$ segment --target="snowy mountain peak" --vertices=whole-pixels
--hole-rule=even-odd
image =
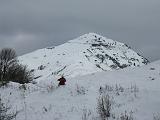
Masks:
[[[102,36],[98,34],[94,33],[87,33],[89,34],[85,34],[79,37],[81,39],[91,39],[89,40],[94,39],[107,39]]]
[[[115,42],[113,40],[109,39],[106,38],[102,36],[95,33],[87,33],[89,34],[85,34],[73,40],[68,41],[71,42],[77,42],[87,44],[88,42],[88,44],[101,42],[102,43],[111,42]]]
[[[29,66],[30,69],[35,72],[36,78],[43,78],[55,76],[60,76],[62,75],[72,77],[93,73],[100,71],[114,70],[126,68],[124,67],[133,67],[140,66],[144,65],[148,63],[148,60],[143,57],[135,52],[129,47],[125,44],[109,39],[106,38],[95,33],[89,33],[72,40],[68,41],[68,42],[58,46],[54,47],[50,47],[38,50],[34,52],[19,57],[20,62]]]

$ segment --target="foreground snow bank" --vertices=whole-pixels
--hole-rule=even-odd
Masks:
[[[112,106],[111,111],[112,117],[109,119],[118,119],[126,111],[128,115],[132,115],[135,120],[153,120],[154,113],[156,116],[160,110],[160,61],[138,68],[130,68],[122,70],[111,72],[104,72],[96,73],[84,76],[72,78],[67,78],[66,86],[57,87],[58,84],[56,79],[53,79],[52,76],[39,81],[35,84],[29,84],[25,86],[22,86],[18,84],[10,83],[6,88],[0,88],[0,93],[2,97],[3,101],[12,106],[12,110],[19,112],[17,116],[16,120],[74,120],[82,120],[82,116],[84,115],[84,112],[87,113],[88,120],[94,119],[98,119],[99,116],[97,110],[97,100],[101,94],[108,94],[112,101]]]

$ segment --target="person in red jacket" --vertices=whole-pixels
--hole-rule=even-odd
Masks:
[[[62,77],[58,79],[59,83],[58,86],[65,85],[66,80],[62,75]]]

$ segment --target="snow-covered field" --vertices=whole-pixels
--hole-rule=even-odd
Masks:
[[[89,33],[59,46],[46,48],[18,57],[20,63],[25,64],[35,73],[34,83],[30,83],[25,85],[21,85],[16,83],[9,83],[7,87],[0,87],[1,100],[12,108],[7,112],[18,112],[15,120],[100,120],[98,112],[98,100],[104,96],[109,96],[109,100],[111,104],[111,107],[109,120],[121,120],[122,116],[127,115],[134,119],[125,119],[128,120],[153,120],[153,116],[156,116],[158,120],[158,115],[160,118],[160,61],[149,64],[145,58],[133,51],[131,48],[124,44],[101,36],[94,33]],[[66,85],[58,87],[58,83],[57,79],[63,74],[67,80]]]
[[[116,120],[119,116],[127,110],[127,114],[131,114],[135,120],[153,120],[154,115],[160,114],[160,61],[158,61],[147,65],[136,68],[128,68],[121,70],[104,72],[94,73],[84,76],[80,76],[72,78],[67,78],[67,82],[65,86],[57,87],[57,79],[51,77],[40,81],[36,84],[30,84],[26,85],[26,90],[24,90],[22,86],[14,83],[10,83],[8,87],[0,88],[1,95],[3,99],[3,101],[12,106],[12,111],[19,111],[16,120],[82,120],[82,117],[86,112],[88,116],[88,120],[94,119],[98,119],[97,106],[97,100],[101,94],[108,94],[112,100],[112,106],[111,113],[113,117],[110,118],[110,120],[114,119],[114,116]],[[102,91],[99,90],[101,85]]]

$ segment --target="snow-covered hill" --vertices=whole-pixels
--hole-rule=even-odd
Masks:
[[[111,71],[95,73],[90,74],[83,76],[78,76],[74,78],[67,78],[67,82],[65,86],[57,87],[57,79],[53,79],[52,76],[39,81],[35,84],[27,84],[26,86],[18,85],[20,84],[11,83],[6,87],[0,88],[0,92],[3,102],[7,103],[10,106],[12,106],[9,112],[13,112],[18,111],[17,115],[16,120],[99,120],[99,115],[97,111],[97,105],[98,99],[103,95],[109,95],[111,102],[111,116],[108,120],[122,120],[121,117],[125,114],[134,118],[128,120],[159,120],[160,114],[160,61],[149,64],[145,66],[133,68],[131,67],[124,69],[115,71]],[[81,118],[86,115],[86,119]]]
[[[62,75],[72,77],[83,75],[100,71],[113,70],[130,66],[133,67],[137,66],[141,66],[148,63],[148,60],[144,58],[140,55],[135,52],[129,47],[125,44],[103,37],[94,33],[89,33],[77,38],[73,40],[71,40],[64,44],[54,47],[50,47],[38,50],[34,52],[19,57],[20,62],[29,66],[30,69],[35,72],[35,77],[41,79],[45,79],[46,77],[55,76],[60,76]]]
[[[110,116],[109,120],[125,120],[121,117],[127,115],[133,118],[128,120],[159,120],[160,116],[160,61],[148,64],[148,61],[140,55],[135,52],[129,47],[122,43],[108,39],[94,33],[88,33],[76,39],[68,41],[68,42],[59,46],[41,49],[18,58],[20,62],[27,65],[35,74],[35,82],[24,85],[22,85],[15,83],[9,83],[8,86],[0,88],[0,96],[3,102],[12,108],[7,112],[10,113],[18,112],[15,120],[100,120],[98,110],[98,99],[104,96],[109,96],[111,107]],[[57,78],[63,74],[67,80],[66,85],[58,87],[58,83]],[[156,117],[156,119],[152,118]]]

